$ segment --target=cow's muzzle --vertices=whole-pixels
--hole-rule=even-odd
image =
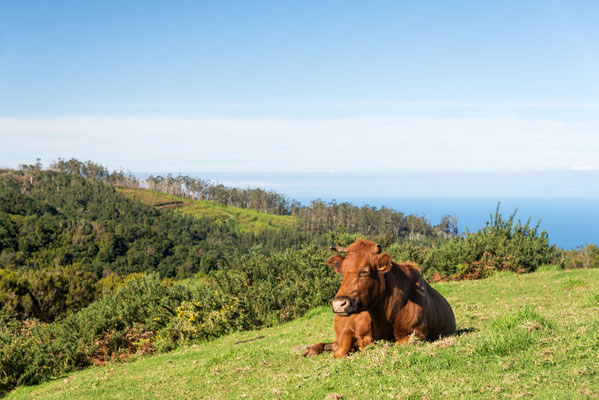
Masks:
[[[332,302],[332,309],[335,314],[341,316],[348,316],[357,312],[358,310],[358,301],[352,298],[343,296],[339,296],[334,298]]]

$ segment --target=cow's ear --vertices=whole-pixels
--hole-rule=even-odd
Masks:
[[[381,255],[378,259],[378,263],[377,268],[379,272],[384,273],[388,272],[391,269],[392,265],[392,260],[390,255],[388,254],[383,254],[385,255]]]
[[[345,259],[343,256],[339,255],[332,255],[327,261],[328,265],[336,271],[334,272],[341,273],[341,265],[344,259]]]

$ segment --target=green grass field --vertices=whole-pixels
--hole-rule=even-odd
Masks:
[[[8,395],[8,399],[293,399],[411,399],[516,398],[567,399],[599,397],[599,270],[578,270],[562,271],[548,269],[526,275],[502,274],[483,280],[439,283],[434,286],[452,303],[461,333],[435,342],[398,346],[380,342],[343,360],[335,360],[328,354],[307,358],[300,357],[304,345],[333,339],[332,324],[333,316],[328,307],[313,310],[299,320],[258,331],[233,334],[211,342],[192,345],[167,354],[143,357],[131,362],[90,368],[35,387],[22,387]]]
[[[146,189],[135,189],[117,188],[117,191],[132,199],[136,199],[146,204],[155,206],[161,204],[175,202],[182,202],[182,205],[174,209],[184,214],[188,214],[198,218],[207,217],[216,220],[225,221],[241,231],[254,232],[265,229],[279,229],[283,227],[292,227],[294,223],[293,217],[267,214],[256,210],[224,205],[210,201],[201,201],[191,200],[180,197]]]

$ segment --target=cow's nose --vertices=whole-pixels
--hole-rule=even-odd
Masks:
[[[347,298],[334,298],[332,302],[332,307],[334,312],[344,312],[346,309],[350,304],[350,300]]]

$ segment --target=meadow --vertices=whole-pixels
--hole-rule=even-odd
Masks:
[[[521,274],[502,272],[483,280],[442,282],[433,285],[450,301],[456,315],[459,334],[433,342],[414,343],[407,346],[397,346],[384,342],[379,342],[343,360],[335,360],[328,354],[303,359],[301,354],[305,345],[333,339],[332,316],[329,307],[315,308],[296,321],[260,330],[233,333],[209,342],[198,342],[165,354],[140,356],[127,363],[113,363],[62,376],[38,386],[20,387],[7,395],[7,399],[230,399],[234,398],[251,399],[457,399],[520,398],[563,399],[599,397],[599,269],[560,270],[554,267],[544,267],[533,273]]]
[[[143,189],[117,188],[118,192],[124,195],[128,198],[138,200],[145,204],[153,206],[172,207],[178,212],[184,215],[190,215],[197,218],[208,218],[214,221],[219,221],[228,223],[233,230],[245,232],[256,233],[263,230],[277,230],[283,228],[292,228],[294,224],[295,220],[292,216],[286,215],[274,215],[251,209],[222,204],[212,201],[187,199],[183,197],[168,194],[153,190]]]

